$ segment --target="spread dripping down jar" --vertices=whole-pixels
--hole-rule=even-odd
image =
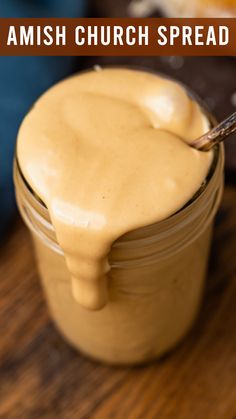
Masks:
[[[178,210],[157,222],[146,224],[126,232],[114,240],[108,254],[108,268],[106,272],[106,302],[95,311],[83,306],[75,297],[71,283],[71,273],[66,260],[64,250],[59,243],[52,219],[47,206],[27,177],[22,169],[17,149],[14,167],[14,177],[18,206],[22,216],[31,233],[33,241],[40,275],[52,318],[64,337],[75,347],[85,354],[102,361],[114,364],[131,364],[147,362],[160,356],[169,350],[186,334],[195,319],[200,305],[206,274],[214,217],[218,208],[223,189],[223,167],[224,159],[223,146],[214,148],[212,160],[207,175],[195,193]],[[153,178],[153,184],[157,181]]]

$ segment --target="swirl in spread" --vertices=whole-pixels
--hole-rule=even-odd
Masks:
[[[58,241],[64,253],[71,280],[71,287],[74,298],[82,305],[90,309],[99,309],[105,305],[109,297],[109,272],[108,255],[113,242],[127,232],[164,219],[177,211],[194,195],[207,175],[212,158],[212,152],[205,153],[194,150],[187,143],[204,133],[208,128],[208,122],[197,103],[188,97],[184,88],[174,82],[151,73],[125,69],[104,69],[97,71],[90,71],[70,78],[54,86],[39,99],[24,120],[19,132],[17,147],[18,158],[23,174],[29,183],[48,208]]]

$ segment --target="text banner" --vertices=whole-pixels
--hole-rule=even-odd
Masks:
[[[205,55],[232,56],[236,55],[236,19],[232,18],[200,18],[196,19],[178,18],[56,18],[0,18],[0,55],[39,55],[110,56],[146,56],[175,55],[192,56]]]

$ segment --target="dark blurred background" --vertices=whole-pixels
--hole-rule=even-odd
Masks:
[[[15,214],[15,204],[12,180],[12,164],[16,137],[20,123],[27,111],[40,94],[50,86],[62,78],[70,74],[85,68],[91,67],[96,64],[102,65],[124,65],[139,66],[162,72],[171,76],[184,83],[195,91],[206,103],[219,121],[221,119],[236,110],[236,59],[232,57],[172,57],[89,57],[85,58],[65,57],[0,57],[0,157],[1,161],[0,170],[0,195],[1,209],[0,238],[6,230]],[[134,2],[127,0],[120,0],[113,2],[106,0],[66,0],[39,0],[32,2],[25,0],[1,0],[0,7],[0,17],[46,17],[50,16],[59,17],[104,16],[119,17],[128,16],[132,11],[137,9],[139,14],[156,16],[160,16],[160,8],[155,6],[160,0],[146,0],[136,1],[135,5],[139,4],[139,8],[134,8]],[[227,139],[226,150],[226,182],[235,182],[236,174],[236,138]]]

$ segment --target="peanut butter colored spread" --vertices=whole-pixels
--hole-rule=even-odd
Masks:
[[[58,241],[64,253],[71,280],[71,289],[74,300],[86,309],[101,309],[109,301],[109,268],[108,257],[112,244],[120,237],[131,230],[163,220],[173,214],[186,204],[197,191],[206,177],[212,158],[212,152],[198,152],[186,144],[208,130],[208,122],[197,103],[189,98],[184,89],[177,83],[150,73],[125,69],[103,69],[98,71],[91,71],[71,77],[52,88],[39,99],[24,120],[19,132],[17,147],[17,153],[21,169],[26,180],[48,208]]]

